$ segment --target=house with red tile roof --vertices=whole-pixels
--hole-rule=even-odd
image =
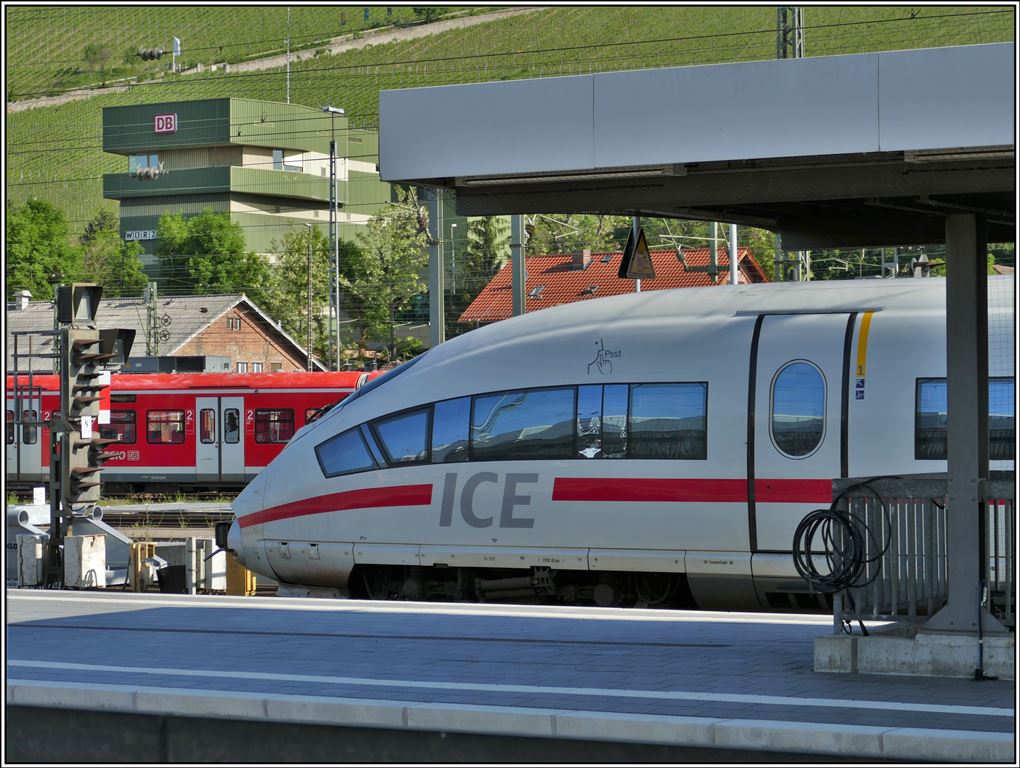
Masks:
[[[558,305],[636,291],[635,280],[618,277],[622,252],[594,253],[586,250],[580,253],[530,256],[526,258],[526,311],[530,312]],[[706,248],[684,249],[679,252],[675,249],[649,251],[656,278],[641,280],[641,291],[647,291],[726,284],[729,279],[729,257],[727,248],[719,248],[717,257],[718,273],[713,277],[705,269],[709,264],[710,249]],[[461,323],[485,324],[509,318],[512,313],[511,264],[507,262],[458,318]],[[748,249],[741,247],[738,251],[738,282],[743,283],[767,282],[768,278],[759,264]]]

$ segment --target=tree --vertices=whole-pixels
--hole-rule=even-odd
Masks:
[[[528,239],[526,249],[528,255],[557,254],[578,251],[586,248],[595,252],[619,250],[623,247],[618,242],[618,230],[625,226],[631,226],[629,217],[602,215],[580,214],[566,214],[554,216],[538,214],[529,222],[532,226]]]
[[[81,251],[72,244],[63,211],[49,202],[33,198],[21,206],[8,211],[6,229],[7,286],[10,292],[28,289],[37,300],[49,300],[54,294],[48,278],[55,273],[59,274],[61,282],[68,283],[83,277]]]
[[[264,308],[285,330],[303,343],[307,335],[308,313],[308,245],[311,236],[312,256],[311,276],[312,290],[312,325],[313,351],[321,358],[327,358],[331,339],[327,325],[331,275],[328,238],[317,228],[308,229],[302,226],[287,233],[281,243],[274,242],[273,246],[279,257],[277,264],[273,266],[269,288],[265,293]]]
[[[427,286],[421,277],[428,263],[426,234],[420,230],[419,224],[422,208],[413,189],[397,187],[398,202],[389,204],[370,220],[364,233],[359,233],[361,247],[342,257],[340,281],[345,293],[344,297],[362,325],[362,343],[384,343],[390,358],[395,356],[397,344],[395,326],[398,313],[408,308],[414,297],[424,291]]]
[[[445,15],[448,9],[444,7],[412,7],[413,14],[425,23],[429,23],[439,17]]]
[[[104,296],[111,297],[139,294],[145,287],[148,279],[141,261],[142,246],[136,241],[126,242],[119,237],[119,225],[116,214],[108,209],[103,209],[89,222],[80,238],[83,271],[89,280],[103,286]]]
[[[115,55],[115,51],[111,45],[103,43],[91,43],[86,45],[83,52],[83,56],[85,63],[89,70],[99,72],[102,84],[106,85],[106,68],[111,58]]]
[[[265,257],[245,250],[245,239],[240,225],[227,214],[205,209],[201,214],[187,218],[182,214],[163,213],[157,226],[157,252],[163,285],[169,290],[196,294],[213,293],[245,293],[257,303],[265,304],[270,280],[270,269]]]
[[[475,218],[468,222],[466,244],[461,252],[455,290],[452,285],[447,304],[447,317],[452,321],[448,324],[447,336],[456,335],[461,329],[455,324],[458,318],[510,258],[509,223],[505,216]]]

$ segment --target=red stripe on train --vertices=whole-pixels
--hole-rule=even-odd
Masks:
[[[678,479],[644,478],[555,478],[552,501],[627,502],[721,502],[744,503],[748,501],[746,479]],[[764,479],[755,481],[756,501],[764,503],[831,503],[831,480]]]
[[[384,507],[430,505],[432,498],[432,484],[427,484],[411,485],[361,489],[324,495],[272,507],[238,518],[239,527],[244,527],[296,517],[335,511]]]

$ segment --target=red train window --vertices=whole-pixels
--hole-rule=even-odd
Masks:
[[[231,408],[224,411],[224,426],[223,430],[224,436],[224,442],[228,444],[238,444],[240,437],[240,423],[239,410],[235,408]]]
[[[255,443],[285,443],[294,435],[294,409],[255,409]]]
[[[23,423],[22,428],[22,442],[25,444],[36,444],[38,441],[38,427],[33,424]],[[38,414],[36,410],[29,410],[25,409],[22,414],[23,422],[34,421],[38,419]]]
[[[216,438],[216,417],[214,409],[202,409],[200,412],[200,441],[204,444],[211,444],[215,442]]]
[[[121,443],[135,443],[137,439],[136,432],[136,415],[134,411],[126,410],[112,410],[111,415],[111,424],[100,426],[100,434],[102,438],[115,439]]]
[[[155,410],[147,412],[147,438],[149,443],[165,443],[170,444],[183,443],[185,438],[184,425],[184,410]]]

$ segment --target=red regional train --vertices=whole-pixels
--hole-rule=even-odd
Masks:
[[[109,492],[242,487],[275,458],[297,431],[380,372],[280,373],[115,374],[111,376],[110,423],[99,427],[102,436],[119,440],[107,449],[116,455],[105,463],[101,479]],[[9,488],[25,488],[47,482],[49,475],[49,429],[28,422],[48,419],[59,406],[59,376],[51,375],[18,376],[19,402],[15,402],[13,376],[6,377],[6,480]],[[15,407],[21,408],[22,418],[15,419]]]

